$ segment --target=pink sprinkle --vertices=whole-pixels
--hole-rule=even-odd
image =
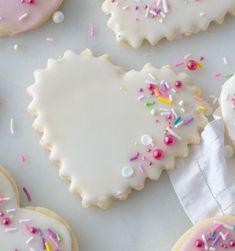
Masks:
[[[92,25],[89,30],[89,34],[92,38],[93,37],[96,35],[96,30],[95,26]]]
[[[144,168],[142,166],[138,166],[140,167],[138,168],[140,173],[142,173],[143,175],[144,171]]]
[[[26,158],[22,153],[19,157],[19,158],[21,162],[25,162],[26,160]]]
[[[31,202],[31,197],[26,187],[23,187],[23,191],[28,201]]]
[[[179,62],[175,64],[175,67],[179,67],[185,64],[184,63],[183,61],[179,61]]]
[[[214,73],[214,77],[216,78],[221,77],[222,74],[218,72],[216,73]]]

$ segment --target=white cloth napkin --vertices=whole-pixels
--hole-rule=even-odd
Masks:
[[[235,215],[235,157],[225,158],[224,135],[224,127],[222,119],[218,118],[209,123],[202,133],[202,142],[198,145],[190,146],[190,155],[186,158],[179,158],[177,161],[175,170],[168,172],[171,181],[177,195],[186,213],[192,222],[194,223],[202,219],[218,215],[233,214]]]

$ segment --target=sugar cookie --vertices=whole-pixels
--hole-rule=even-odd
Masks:
[[[63,0],[16,0],[0,0],[0,36],[8,36],[27,31],[37,27],[46,22],[61,4]]]
[[[196,33],[202,30],[206,30],[211,22],[215,21],[218,23],[222,23],[225,15],[229,12],[234,15],[235,13],[235,0],[205,0],[201,1],[189,0],[153,0],[149,1],[143,0],[105,0],[102,6],[102,9],[106,15],[110,15],[108,23],[108,27],[114,31],[118,42],[127,42],[132,46],[137,48],[142,44],[143,40],[147,40],[151,45],[156,45],[159,40],[166,38],[169,40],[173,40],[181,37],[184,35],[191,35],[192,33]]]
[[[223,85],[221,93],[219,100],[220,106],[220,112],[225,124],[226,132],[234,147],[235,147],[235,75],[232,77]]]
[[[219,217],[212,218],[205,220],[203,220],[187,231],[177,242],[171,251],[204,251],[208,250],[212,251],[214,250],[218,251],[231,250],[235,250],[235,216],[221,216]]]
[[[106,54],[98,58],[93,56],[90,50],[86,50],[80,55],[68,50],[61,58],[49,60],[47,68],[35,71],[35,83],[27,90],[33,99],[29,107],[29,111],[36,116],[33,126],[36,130],[42,132],[41,145],[50,149],[50,160],[60,166],[60,176],[71,181],[70,191],[81,195],[84,206],[97,205],[103,208],[109,206],[113,199],[125,199],[133,187],[138,190],[142,189],[146,178],[157,180],[163,169],[173,169],[175,157],[185,157],[188,153],[188,144],[194,144],[199,143],[200,139],[199,131],[208,123],[204,113],[208,107],[207,103],[201,98],[199,89],[192,85],[187,75],[183,73],[176,74],[167,66],[157,69],[148,64],[139,72],[134,70],[127,72],[123,69],[112,64]]]
[[[0,230],[1,250],[18,251],[24,250],[37,251],[43,250],[78,251],[78,244],[74,233],[66,221],[56,214],[48,209],[39,207],[31,208],[19,208],[19,196],[17,187],[13,178],[1,165],[0,167]]]

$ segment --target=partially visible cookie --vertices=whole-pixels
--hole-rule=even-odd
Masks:
[[[1,245],[0,243],[1,250],[16,251],[26,250],[35,251],[45,250],[50,251],[54,250],[67,251],[78,251],[78,246],[75,234],[66,221],[58,215],[48,209],[39,207],[29,208],[19,208],[19,196],[17,187],[15,182],[11,175],[0,165],[0,235]]]
[[[63,0],[5,0],[0,0],[0,36],[8,36],[13,35],[33,29],[39,26],[48,20],[52,15],[60,6]]]
[[[167,66],[158,69],[148,64],[140,71],[126,71],[120,67],[113,65],[107,55],[95,58],[89,49],[79,55],[71,51],[67,51],[63,57],[49,60],[46,69],[35,71],[35,83],[27,90],[33,99],[29,107],[29,112],[36,116],[33,127],[43,134],[40,142],[42,146],[50,149],[50,160],[60,166],[59,176],[70,181],[70,191],[82,197],[83,206],[87,207],[93,205],[105,208],[110,205],[113,199],[125,199],[133,188],[138,190],[142,189],[146,178],[158,179],[163,169],[174,169],[175,158],[188,156],[188,144],[197,144],[200,140],[200,131],[208,122],[205,116],[208,106],[201,96],[200,90],[195,86],[191,85],[191,81],[187,75],[183,73],[176,74]]]
[[[102,9],[106,15],[110,15],[108,23],[108,27],[114,31],[118,42],[126,42],[136,48],[140,46],[144,40],[155,46],[160,39],[165,38],[172,40],[182,37],[183,35],[188,36],[202,30],[206,30],[211,22],[215,21],[218,23],[222,23],[226,14],[228,13],[235,14],[235,0],[205,0],[201,1],[189,0],[138,0],[105,0],[102,6]]]
[[[171,250],[172,251],[218,251],[231,250],[235,250],[235,216],[221,216],[212,218],[203,220],[194,226],[190,229],[179,239],[175,245]]]
[[[220,105],[220,109],[219,110],[224,121],[225,126],[227,135],[228,137],[231,141],[234,147],[235,147],[235,75],[232,77],[223,85],[219,100]]]

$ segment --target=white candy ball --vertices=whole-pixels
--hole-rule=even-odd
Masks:
[[[54,13],[52,18],[54,23],[59,24],[63,22],[64,20],[64,14],[60,11],[58,11]]]
[[[231,158],[234,154],[234,150],[232,146],[228,145],[226,145],[225,148],[225,157],[227,158]]]

